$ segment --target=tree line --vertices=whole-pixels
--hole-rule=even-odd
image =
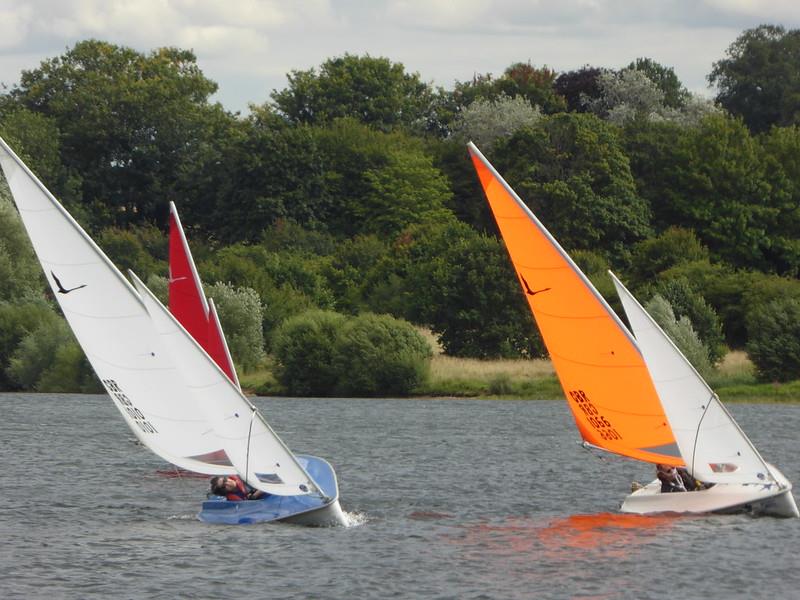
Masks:
[[[177,203],[203,280],[212,287],[237,365],[248,370],[286,347],[286,323],[305,314],[314,323],[319,310],[353,317],[369,313],[386,314],[432,329],[449,355],[477,357],[537,357],[544,353],[464,147],[472,139],[609,299],[615,297],[604,271],[612,267],[684,343],[696,362],[713,366],[728,348],[746,348],[764,380],[800,378],[800,240],[800,31],[765,25],[742,32],[707,76],[718,91],[713,101],[689,93],[671,68],[644,57],[616,69],[589,66],[563,73],[526,63],[513,63],[501,75],[481,74],[446,89],[434,87],[389,58],[349,55],[331,58],[316,68],[288,73],[288,85],[242,117],[209,100],[218,86],[202,74],[191,51],[167,47],[144,53],[98,40],[88,40],[22,74],[19,82],[0,95],[0,132],[121,269],[131,268],[163,294],[166,287],[168,201]],[[92,390],[93,379],[64,322],[57,314],[4,187],[0,188],[0,275],[7,283],[0,291],[0,389]],[[279,359],[276,373],[293,372]]]

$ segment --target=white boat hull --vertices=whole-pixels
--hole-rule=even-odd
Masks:
[[[792,491],[791,483],[776,469],[770,465],[773,473],[778,483],[758,484],[749,484],[719,483],[710,488],[698,491],[684,492],[661,493],[661,482],[657,479],[626,497],[620,508],[622,512],[640,514],[671,512],[680,513],[732,513],[745,512],[749,514],[791,518],[800,516]]]

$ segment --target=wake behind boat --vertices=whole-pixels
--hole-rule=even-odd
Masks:
[[[310,461],[304,462],[292,454],[242,392],[152,294],[134,275],[135,289],[64,208],[0,138],[0,164],[25,227],[57,301],[86,356],[118,410],[141,443],[163,459],[182,469],[208,475],[240,474],[252,486],[275,497],[308,497],[308,503],[303,509],[303,520],[317,524],[343,523],[335,476],[320,476],[328,485],[316,483]],[[287,520],[293,516],[282,512],[278,518]]]
[[[671,384],[669,374],[661,381],[653,367],[665,358],[642,349],[637,326],[635,339],[601,295],[544,226],[471,142],[468,149],[529,306],[535,319],[584,443],[622,456],[654,464],[683,467],[703,482],[719,484],[702,491],[663,494],[655,482],[628,496],[620,509],[624,512],[725,512],[749,510],[779,516],[798,516],[788,480],[759,457],[749,463],[760,467],[741,469],[728,451],[758,455],[744,435],[735,442],[717,446],[725,451],[712,455],[689,451],[694,446],[716,448],[717,415],[723,411],[729,420],[725,435],[737,427],[717,399],[712,406],[707,394],[700,419],[708,426],[691,430],[692,425],[680,419],[662,388]]]

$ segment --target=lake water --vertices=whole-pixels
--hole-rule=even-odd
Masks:
[[[338,471],[342,505],[352,521],[351,527],[319,529],[277,524],[230,527],[205,525],[195,517],[207,488],[206,479],[174,478],[158,473],[167,466],[137,443],[106,396],[0,394],[0,458],[4,467],[0,516],[0,597],[7,598],[342,598],[528,599],[533,598],[800,598],[799,520],[729,516],[629,516],[616,512],[633,479],[649,482],[654,472],[648,465],[597,455],[581,448],[565,402],[456,400],[256,399],[265,416],[293,450],[326,457]],[[800,467],[795,457],[800,426],[800,405],[731,405],[730,410],[767,460],[776,464],[792,482],[800,483]]]

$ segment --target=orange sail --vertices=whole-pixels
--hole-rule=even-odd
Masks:
[[[595,288],[546,229],[471,142],[468,149],[529,305],[549,353],[580,434],[586,442],[617,454],[649,462],[682,465],[682,459],[646,366],[632,336]]]

